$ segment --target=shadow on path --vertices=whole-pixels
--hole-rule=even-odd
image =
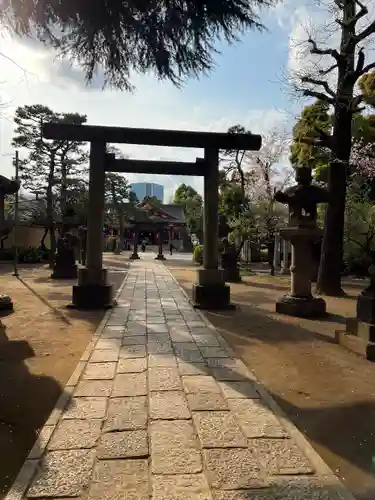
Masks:
[[[4,495],[15,479],[37,437],[39,431],[49,416],[62,392],[61,386],[51,377],[31,374],[25,362],[29,358],[34,357],[34,352],[28,342],[22,341],[10,341],[5,337],[0,342],[0,481],[0,498]]]

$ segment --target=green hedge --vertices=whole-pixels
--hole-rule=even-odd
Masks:
[[[18,253],[18,261],[21,263],[38,263],[43,261],[48,260],[48,249],[44,249],[36,247],[29,247],[27,248],[19,248]],[[8,249],[4,249],[0,250],[0,260],[7,261],[13,261],[15,256],[15,248],[10,248]]]

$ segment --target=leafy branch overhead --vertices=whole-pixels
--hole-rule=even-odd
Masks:
[[[52,46],[82,67],[86,75],[87,81],[91,81],[97,71],[103,71],[107,83],[119,88],[128,90],[132,88],[131,79],[132,73],[146,73],[151,70],[161,79],[169,80],[178,86],[187,76],[198,75],[211,70],[214,64],[212,55],[216,53],[215,43],[225,38],[229,42],[237,41],[239,35],[249,28],[263,28],[258,16],[258,9],[275,4],[274,0],[192,0],[182,2],[178,0],[93,0],[88,2],[65,0],[46,0],[42,2],[19,0],[5,0],[2,4],[1,21],[11,27],[19,34],[31,34],[47,45]]]

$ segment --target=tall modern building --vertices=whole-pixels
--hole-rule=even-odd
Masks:
[[[131,185],[131,188],[137,197],[140,202],[146,197],[156,197],[162,204],[164,199],[164,186],[158,184],[141,182],[142,183],[135,183]]]

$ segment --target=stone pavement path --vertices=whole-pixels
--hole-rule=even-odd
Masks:
[[[118,306],[107,315],[106,322],[95,335],[50,417],[6,500],[44,498],[74,498],[94,500],[267,500],[335,500],[352,498],[324,465],[291,424],[271,410],[272,402],[251,373],[220,336],[192,307],[163,264],[147,260],[132,263],[119,298]]]

